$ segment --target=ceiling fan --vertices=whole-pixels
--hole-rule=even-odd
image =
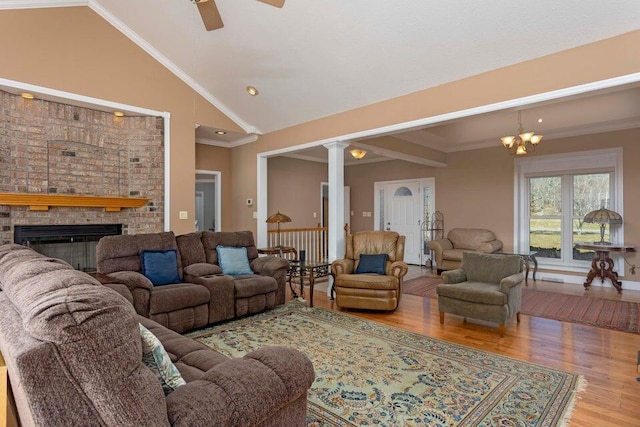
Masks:
[[[190,0],[197,5],[197,6],[205,27],[207,31],[213,31],[224,27],[222,19],[214,0]],[[279,8],[283,7],[285,0],[256,0],[264,3]]]

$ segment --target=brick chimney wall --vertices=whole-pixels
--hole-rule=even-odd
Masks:
[[[30,100],[0,90],[0,193],[66,194],[149,198],[149,202],[142,208],[124,208],[119,212],[105,212],[105,208],[50,207],[48,211],[30,211],[28,207],[0,205],[0,243],[13,242],[13,225],[87,224],[123,223],[123,235],[162,231],[164,222],[164,153],[163,118],[144,116],[132,117],[116,117],[111,113],[36,99]]]

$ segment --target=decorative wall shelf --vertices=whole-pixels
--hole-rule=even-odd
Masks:
[[[123,208],[139,208],[145,205],[149,199],[145,198],[119,197],[105,197],[85,195],[69,195],[26,193],[0,193],[0,205],[24,206],[28,206],[31,211],[47,211],[51,206],[64,207],[103,207],[108,212],[119,212]]]

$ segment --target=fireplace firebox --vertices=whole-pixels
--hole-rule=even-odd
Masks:
[[[122,224],[89,224],[85,225],[14,225],[14,242],[27,246],[44,255],[64,260],[80,271],[96,272],[96,250],[97,242],[104,236],[122,234]]]

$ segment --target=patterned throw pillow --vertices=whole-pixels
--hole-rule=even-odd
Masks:
[[[224,274],[231,275],[247,275],[254,274],[250,266],[246,247],[228,247],[219,245],[215,248],[218,254],[218,262]]]
[[[142,359],[143,363],[155,373],[161,383],[166,396],[179,387],[186,384],[180,373],[171,360],[168,354],[162,344],[154,334],[141,324],[139,325],[142,343],[142,350],[143,354]]]

